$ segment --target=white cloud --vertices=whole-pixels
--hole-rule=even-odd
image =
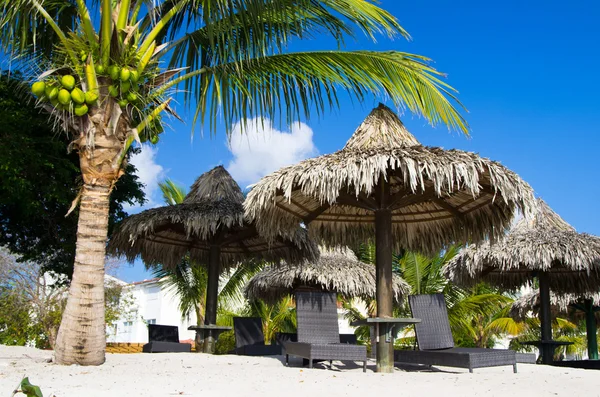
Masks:
[[[264,125],[258,118],[247,121],[247,126],[242,133],[239,124],[234,125],[231,137],[228,145],[233,157],[227,168],[234,178],[243,185],[255,183],[263,176],[284,166],[290,165],[317,154],[317,149],[313,142],[313,131],[307,124],[294,122],[291,126],[291,132],[286,132],[275,129],[271,120],[265,118]]]
[[[142,150],[131,157],[130,161],[137,169],[136,173],[141,183],[144,184],[143,190],[145,193],[147,201],[143,207],[146,208],[150,208],[162,205],[161,198],[157,197],[159,190],[158,183],[164,179],[165,173],[164,168],[156,162],[156,157],[158,149],[149,145],[142,145]]]

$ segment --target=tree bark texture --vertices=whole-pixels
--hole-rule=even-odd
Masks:
[[[57,337],[55,348],[55,361],[60,364],[101,365],[105,360],[106,337],[105,320],[104,269],[108,224],[110,194],[116,182],[123,172],[119,161],[130,123],[127,117],[113,99],[106,96],[106,88],[101,88],[101,102],[104,106],[92,109],[86,122],[81,122],[78,129],[79,137],[73,142],[79,154],[83,183],[80,203],[74,271],[69,291],[67,303]]]
[[[104,276],[104,264],[108,222],[110,186],[90,186],[86,184],[83,188],[78,226],[76,252],[73,277],[70,285],[67,303],[57,337],[55,348],[55,361],[60,364],[101,365],[105,360],[106,334],[105,329]]]

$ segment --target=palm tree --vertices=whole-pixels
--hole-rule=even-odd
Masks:
[[[141,0],[1,0],[0,41],[3,49],[17,64],[29,66],[36,81],[32,86],[38,105],[47,111],[56,128],[66,132],[80,158],[83,186],[74,204],[80,205],[75,263],[67,305],[57,339],[55,354],[57,363],[92,365],[103,364],[105,347],[103,281],[109,198],[115,183],[124,171],[124,159],[133,142],[149,140],[155,145],[163,128],[162,113],[176,116],[170,105],[171,95],[177,87],[184,87],[184,101],[195,106],[193,123],[208,124],[214,133],[220,117],[229,132],[234,122],[254,116],[275,118],[280,115],[289,123],[313,112],[320,116],[327,109],[338,105],[337,89],[342,88],[361,101],[369,94],[382,95],[437,124],[442,123],[467,133],[466,123],[455,107],[454,90],[441,79],[442,74],[430,66],[427,57],[401,52],[341,51],[288,52],[290,43],[317,34],[329,34],[342,48],[344,40],[360,31],[375,41],[375,34],[409,37],[393,16],[366,0],[170,0],[149,2]],[[170,65],[167,71],[160,65]]]

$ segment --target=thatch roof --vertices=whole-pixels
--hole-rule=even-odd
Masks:
[[[274,302],[300,288],[312,288],[327,291],[333,291],[346,297],[375,298],[376,292],[375,266],[360,262],[352,251],[346,248],[338,249],[322,251],[319,260],[315,262],[306,262],[296,265],[284,264],[280,266],[270,266],[256,275],[250,280],[245,289],[246,297],[251,300],[258,298],[270,302]],[[394,299],[400,303],[410,291],[410,287],[401,277],[393,275],[393,287]]]
[[[281,169],[261,179],[253,188],[244,204],[248,217],[258,220],[257,226],[267,235],[276,231],[294,230],[301,221],[308,225],[312,237],[327,245],[356,245],[374,237],[374,210],[388,207],[392,212],[394,250],[402,248],[429,253],[436,252],[450,242],[463,243],[501,236],[509,226],[517,208],[529,215],[535,207],[535,201],[531,187],[516,174],[498,163],[481,157],[474,153],[422,146],[389,108],[379,105],[361,124],[343,149],[335,153],[314,158]],[[390,182],[390,191],[381,196],[376,190],[381,177]]]
[[[299,228],[288,234],[288,238],[277,237],[268,241],[258,235],[255,226],[244,218],[243,202],[244,197],[238,185],[221,165],[198,177],[182,203],[143,211],[124,220],[109,242],[109,253],[119,256],[125,256],[131,263],[139,256],[147,266],[162,264],[166,266],[176,266],[188,252],[193,263],[207,264],[210,245],[221,245],[221,267],[226,268],[232,266],[241,261],[253,258],[276,262],[283,260],[293,263],[303,260],[318,258],[318,248],[308,237],[306,230]]]
[[[539,198],[537,212],[533,219],[520,219],[502,241],[492,244],[488,242],[478,245],[472,245],[462,250],[445,268],[445,275],[455,282],[468,285],[481,281],[487,281],[495,285],[510,289],[516,289],[531,282],[536,271],[545,271],[549,273],[549,286],[552,291],[581,293],[587,291],[594,292],[600,290],[600,238],[583,233],[578,233]]]
[[[580,319],[582,312],[573,310],[573,305],[582,303],[584,299],[591,299],[594,306],[600,306],[600,293],[580,294],[557,294],[550,292],[551,311],[553,312],[553,317],[564,315],[572,316]],[[525,294],[513,302],[510,312],[510,316],[518,320],[524,319],[532,312],[537,315],[540,308],[540,299],[539,290]],[[596,315],[597,320],[600,320],[600,310]]]

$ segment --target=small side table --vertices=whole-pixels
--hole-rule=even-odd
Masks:
[[[552,340],[542,340],[538,341],[532,341],[522,342],[522,344],[535,346],[539,349],[543,364],[552,364],[553,362],[554,352],[557,347],[564,346],[572,345],[573,342],[560,341]]]
[[[232,327],[226,326],[220,326],[212,324],[206,324],[202,325],[190,326],[189,325],[188,330],[193,330],[196,332],[196,336],[195,340],[197,351],[200,346],[202,346],[202,352],[207,353],[214,354],[216,341],[221,333],[232,329]]]
[[[367,325],[371,326],[371,335],[375,334],[376,338],[371,338],[373,342],[378,342],[380,337],[385,337],[385,342],[393,344],[394,336],[395,334],[394,329],[396,328],[400,329],[408,325],[412,325],[421,322],[421,319],[415,318],[399,318],[377,317],[371,317],[353,322],[349,325],[356,326],[362,326]],[[371,354],[375,359],[374,355],[375,349],[372,345]]]

